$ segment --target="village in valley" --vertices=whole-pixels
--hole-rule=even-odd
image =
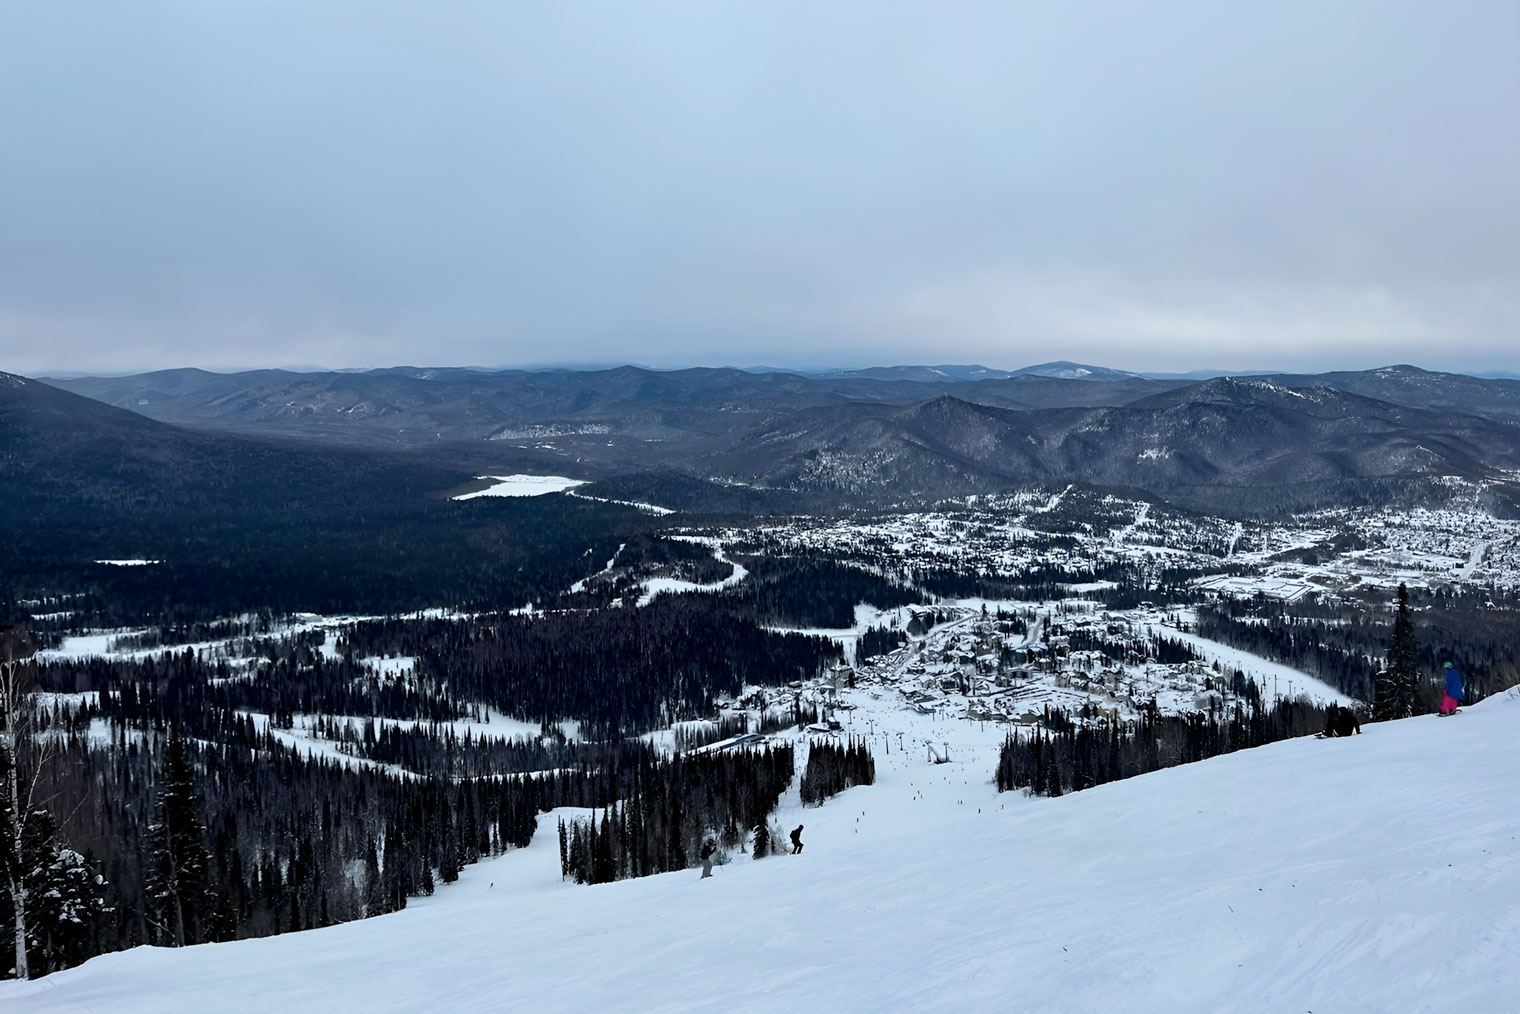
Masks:
[[[1491,608],[1512,609],[1520,575],[1520,523],[1475,510],[1342,509],[1303,516],[1290,523],[1242,522],[1187,513],[1162,505],[1072,486],[941,503],[934,508],[871,516],[797,517],[740,528],[675,530],[669,540],[711,554],[718,580],[690,580],[691,560],[624,568],[616,554],[568,590],[564,603],[527,604],[521,615],[579,609],[588,590],[613,589],[612,608],[643,608],[660,594],[714,595],[741,589],[749,574],[729,556],[822,556],[904,589],[928,589],[939,574],[969,575],[991,589],[1003,584],[1027,594],[1005,597],[922,594],[924,603],[886,607],[856,603],[853,627],[797,631],[830,637],[840,646],[841,660],[813,677],[747,689],[735,698],[717,701],[713,718],[681,720],[681,743],[739,743],[793,724],[810,734],[893,735],[910,726],[923,744],[945,743],[948,723],[962,722],[1003,735],[1044,727],[1054,712],[1078,724],[1129,723],[1147,714],[1221,713],[1240,704],[1302,698],[1319,705],[1361,703],[1301,671],[1194,633],[1197,606],[1225,599],[1277,602],[1290,609],[1322,598],[1385,611],[1397,585],[1482,592]],[[298,642],[335,661],[344,632],[363,617],[238,618],[210,628],[217,635],[191,641],[158,631],[72,631],[68,599],[32,602],[36,625],[60,632],[42,657],[141,658],[189,649],[233,677]],[[340,757],[368,719],[297,714],[279,736],[302,749]],[[539,727],[468,705],[466,715],[448,726],[483,741],[536,735]],[[359,661],[375,684],[448,680],[445,673],[420,673],[415,658],[379,657]],[[468,619],[467,615],[436,608],[418,617]]]
[[[1147,502],[1071,489],[974,498],[930,510],[866,519],[798,519],[753,530],[720,532],[713,545],[781,554],[822,552],[902,583],[947,566],[995,579],[1040,573],[1052,577],[1047,599],[944,598],[930,604],[881,609],[861,604],[851,629],[808,631],[836,637],[848,658],[815,680],[794,682],[780,690],[755,688],[733,710],[765,708],[782,714],[815,707],[824,720],[809,726],[814,734],[861,731],[855,711],[870,710],[870,730],[880,731],[882,710],[894,709],[945,722],[962,721],[1011,733],[1042,727],[1056,710],[1083,724],[1134,722],[1143,714],[1219,713],[1240,703],[1302,698],[1317,705],[1366,706],[1306,672],[1194,634],[1195,605],[1235,598],[1304,606],[1318,598],[1387,613],[1397,586],[1481,593],[1490,608],[1513,610],[1520,581],[1520,523],[1475,510],[1339,510],[1307,515],[1288,523],[1239,522],[1187,514]],[[873,629],[901,642],[877,655],[860,651],[862,635]],[[1167,590],[1184,590],[1191,603],[1170,602]],[[919,730],[926,745],[941,733]]]

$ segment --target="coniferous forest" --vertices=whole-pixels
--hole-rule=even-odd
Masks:
[[[820,741],[810,743],[807,764],[801,780],[800,795],[804,805],[816,804],[855,785],[869,785],[875,781],[875,764],[865,743],[854,738],[843,744]]]
[[[1376,701],[1378,674],[1392,665],[1398,594],[1360,598],[1314,599],[1290,603],[1270,598],[1222,599],[1199,608],[1194,632],[1306,671],[1358,700]],[[1411,642],[1402,641],[1403,664],[1410,672],[1411,713],[1431,713],[1440,705],[1439,675],[1444,662],[1451,661],[1465,676],[1469,698],[1476,701],[1520,682],[1520,611],[1494,606],[1508,602],[1495,591],[1407,589]]]
[[[1009,736],[1002,748],[995,778],[999,791],[1026,789],[1035,794],[1053,796],[1284,739],[1317,733],[1326,727],[1327,709],[1301,700],[1283,700],[1270,707],[1238,706],[1225,715],[1197,712],[1176,716],[1145,714],[1135,723],[1080,724],[1063,712],[1047,713],[1042,727],[1029,736]]]
[[[680,720],[715,716],[717,697],[812,676],[839,658],[837,646],[821,638],[770,632],[709,597],[666,596],[640,609],[352,623],[335,645],[320,632],[268,638],[268,618],[222,630],[236,651],[211,657],[189,646],[136,656],[19,660],[5,672],[25,677],[30,720],[20,765],[48,792],[20,823],[4,810],[4,825],[24,828],[21,846],[5,850],[7,878],[37,902],[27,911],[29,975],[44,974],[102,952],[147,943],[175,946],[305,929],[396,910],[479,859],[528,843],[538,814],[562,806],[602,809],[618,826],[585,852],[596,864],[566,867],[588,883],[607,878],[606,851],[612,849],[614,877],[682,869],[710,835],[732,845],[767,818],[793,774],[791,748],[666,754],[633,736]],[[194,625],[123,638],[125,648],[150,649],[211,631]],[[487,710],[541,728],[536,738],[493,738]],[[355,660],[398,655],[416,660],[405,670],[381,674]],[[303,736],[331,744],[325,756],[299,747],[288,731],[299,722]],[[12,924],[15,889],[0,894],[0,920]],[[814,721],[816,710],[798,711],[774,722]],[[450,722],[483,718],[459,735]],[[69,704],[46,705],[54,694],[69,695]],[[560,731],[566,722],[579,727],[573,740]]]
[[[694,863],[706,841],[728,849],[742,844],[751,830],[764,824],[793,777],[793,749],[788,745],[770,749],[704,752],[677,757],[664,765],[635,772],[632,784],[619,801],[584,819],[558,823],[562,874],[580,883],[597,883],[683,869]]]

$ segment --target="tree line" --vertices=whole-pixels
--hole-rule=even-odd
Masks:
[[[1319,732],[1325,728],[1327,710],[1304,700],[1281,700],[1269,707],[1236,706],[1226,711],[1196,712],[1166,717],[1149,708],[1135,723],[1080,724],[1069,712],[1047,709],[1043,725],[1027,736],[1009,735],[1001,748],[995,779],[999,792],[1025,788],[1036,794],[1054,796],[1169,767],[1285,739]]]
[[[737,846],[754,826],[763,825],[794,776],[794,750],[789,744],[774,747],[742,748],[678,756],[637,779],[626,797],[584,820],[560,820],[558,827],[562,875],[579,883],[599,883],[684,869],[696,860],[705,840],[727,847]]]
[[[851,737],[845,744],[839,744],[819,739],[810,744],[807,764],[800,783],[801,802],[805,805],[816,805],[854,785],[869,785],[874,783],[875,768],[874,761],[864,740]]]
[[[1378,674],[1388,672],[1397,655],[1409,682],[1409,714],[1435,711],[1441,699],[1440,673],[1444,662],[1450,661],[1463,673],[1468,701],[1476,701],[1520,683],[1520,604],[1513,593],[1497,589],[1405,589],[1403,593],[1413,645],[1403,639],[1395,651],[1395,628],[1400,614],[1399,593],[1380,589],[1354,597],[1313,596],[1290,603],[1262,596],[1245,599],[1222,598],[1198,609],[1196,633],[1301,669],[1356,699],[1373,702],[1379,697]]]

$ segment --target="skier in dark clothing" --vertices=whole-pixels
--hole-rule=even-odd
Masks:
[[[1331,702],[1328,708],[1326,714],[1325,726],[1321,735],[1326,738],[1338,736],[1340,720],[1339,717],[1339,706]]]
[[[1332,702],[1327,711],[1325,731],[1321,734],[1325,737],[1343,737],[1360,733],[1360,723],[1356,714],[1351,708],[1341,707]]]
[[[1445,693],[1440,713],[1444,716],[1454,713],[1462,701],[1462,678],[1460,673],[1449,661],[1444,663]]]
[[[803,825],[799,825],[796,829],[791,832],[790,837],[793,844],[793,850],[792,854],[797,854],[801,852],[803,848],[803,844],[801,840],[801,833],[803,829]]]
[[[712,876],[713,857],[716,850],[716,846],[712,840],[708,839],[704,844],[700,852],[700,858],[703,870],[701,878],[708,878]]]

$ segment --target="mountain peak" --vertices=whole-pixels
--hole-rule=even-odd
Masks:
[[[829,378],[854,379],[896,380],[945,383],[1010,378],[1013,374],[979,365],[940,364],[936,365],[901,365],[834,371],[822,375]]]
[[[1038,377],[1064,379],[1104,381],[1115,381],[1136,378],[1138,374],[1097,366],[1088,365],[1067,361],[1055,361],[1022,368],[1011,373],[1012,377]]]

